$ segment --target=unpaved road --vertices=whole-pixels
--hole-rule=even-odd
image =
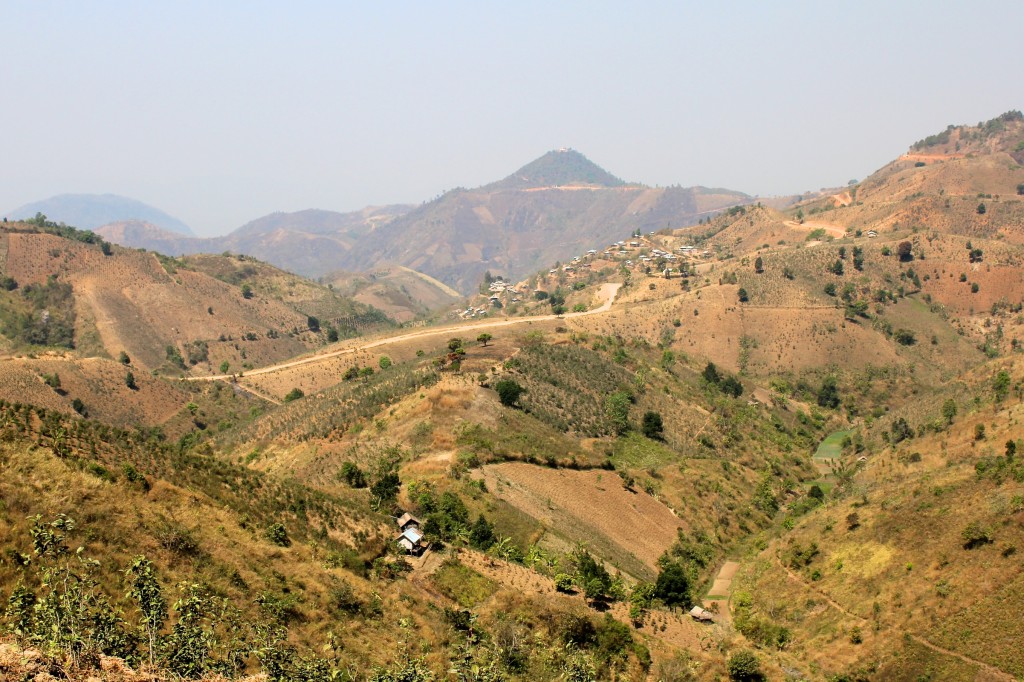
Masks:
[[[418,338],[447,335],[469,331],[511,326],[541,321],[551,321],[559,319],[568,319],[603,313],[609,311],[622,283],[606,283],[599,288],[599,297],[605,301],[601,306],[592,310],[576,313],[568,313],[562,316],[546,315],[473,323],[466,325],[453,325],[431,328],[376,340],[359,346],[321,353],[286,362],[245,371],[244,376],[249,377],[271,373],[298,366],[320,362],[327,359]],[[204,381],[229,380],[237,376],[230,374],[184,377],[189,381]]]

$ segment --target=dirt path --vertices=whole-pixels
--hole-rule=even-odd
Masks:
[[[733,578],[741,565],[735,561],[727,560],[720,569],[707,596],[704,601],[705,608],[711,609],[712,605],[716,605],[721,619],[727,623],[731,622],[730,602]],[[710,597],[719,597],[714,600]]]
[[[441,336],[477,330],[518,325],[542,321],[553,321],[559,319],[569,319],[608,312],[622,283],[605,283],[599,290],[599,295],[605,300],[601,306],[592,310],[578,313],[568,313],[562,316],[552,315],[545,315],[475,323],[467,325],[453,325],[422,330],[376,340],[359,346],[321,353],[286,362],[246,371],[243,376],[248,377],[272,373],[298,366],[317,363],[327,359],[414,339],[435,336]],[[237,379],[237,375],[221,374],[215,375],[184,377],[189,381],[207,381]]]
[[[933,651],[956,658],[965,663],[978,666],[981,670],[989,674],[989,678],[978,678],[983,679],[1014,681],[1015,677],[991,665],[951,650],[939,646],[920,636],[908,631],[897,628],[893,628],[898,632]],[[838,603],[821,590],[806,582],[782,563],[780,557],[775,556],[776,564],[785,571],[789,579],[801,585],[823,599],[832,607],[852,619],[864,624],[868,623],[868,619],[851,612]]]

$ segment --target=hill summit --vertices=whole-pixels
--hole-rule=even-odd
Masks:
[[[31,218],[40,212],[53,221],[63,222],[81,229],[93,230],[107,224],[128,221],[141,221],[165,230],[188,236],[193,236],[192,230],[180,220],[158,209],[137,200],[112,194],[61,194],[50,198],[26,204],[10,212],[7,217],[18,220]]]
[[[486,189],[519,189],[579,185],[594,185],[602,187],[621,187],[625,182],[609,173],[576,150],[567,147],[550,151],[526,165],[502,180],[487,186]]]

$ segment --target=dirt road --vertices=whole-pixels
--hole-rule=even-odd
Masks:
[[[518,325],[541,321],[551,321],[559,319],[569,319],[608,312],[622,283],[607,283],[600,286],[598,296],[605,301],[599,307],[585,312],[569,313],[562,316],[546,315],[507,319],[431,328],[376,340],[358,346],[320,353],[311,356],[246,371],[243,376],[249,377],[267,374],[303,365],[317,363],[327,359],[418,338],[449,335],[471,331]],[[189,381],[206,381],[229,380],[237,376],[229,374],[184,377]]]

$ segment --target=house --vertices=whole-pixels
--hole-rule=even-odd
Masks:
[[[690,616],[695,620],[702,622],[714,622],[715,619],[712,613],[699,606],[694,606],[689,612]]]
[[[868,230],[866,233],[867,237],[872,238],[878,237],[877,236],[877,232],[874,230]]]
[[[401,532],[395,540],[407,553],[417,555],[422,554],[428,547],[428,543],[424,540],[419,521],[417,518],[408,513],[403,513],[396,521]]]

